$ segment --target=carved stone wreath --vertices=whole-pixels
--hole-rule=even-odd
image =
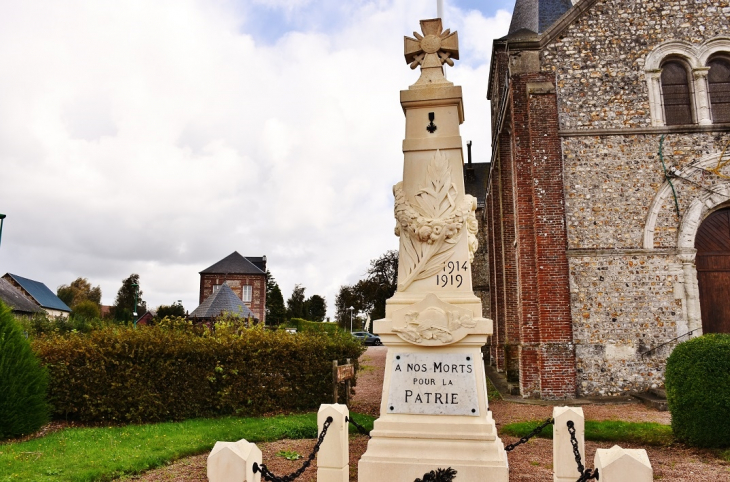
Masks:
[[[398,283],[398,290],[403,291],[415,281],[427,278],[441,271],[461,236],[465,224],[468,232],[469,260],[470,264],[478,247],[477,237],[476,200],[472,195],[465,195],[461,203],[456,203],[457,191],[446,156],[437,150],[427,167],[425,186],[418,191],[415,196],[416,205],[411,205],[406,198],[401,181],[394,186],[396,227],[395,234],[401,238],[400,262],[405,269],[405,275]]]

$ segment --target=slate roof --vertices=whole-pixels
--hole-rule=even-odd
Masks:
[[[226,312],[238,315],[245,318],[254,317],[254,315],[251,311],[231,289],[228,285],[223,284],[218,290],[201,303],[190,315],[190,317],[197,318],[215,318]]]
[[[200,274],[255,274],[264,275],[265,273],[247,258],[234,251],[233,253],[209,267],[200,272]]]
[[[464,173],[465,193],[474,196],[477,200],[477,207],[482,209],[485,205],[487,184],[490,167],[490,163],[468,163],[464,165]]]
[[[9,273],[4,276],[11,278],[19,285],[43,308],[61,311],[69,312],[72,310],[43,283],[25,278]]]
[[[4,279],[0,278],[0,299],[3,302],[15,312],[30,313],[35,313],[44,311],[39,306],[29,299],[19,290],[8,281]]]
[[[508,35],[508,37],[521,30],[528,30],[537,33],[542,33],[546,30],[565,13],[573,7],[573,2],[570,0],[516,0]]]

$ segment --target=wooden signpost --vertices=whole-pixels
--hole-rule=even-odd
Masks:
[[[346,405],[349,405],[350,389],[350,380],[354,379],[355,375],[354,365],[351,363],[351,359],[348,358],[345,365],[338,366],[337,360],[333,360],[333,403],[338,403],[338,385],[343,382],[345,383],[345,399]]]

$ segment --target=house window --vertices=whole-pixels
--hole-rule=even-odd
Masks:
[[[661,74],[661,81],[665,120],[666,125],[675,125],[690,124],[693,122],[690,90],[690,85],[688,72],[683,62],[676,60],[669,60],[662,65]]]
[[[221,287],[223,285],[219,284],[214,284],[212,293],[216,293]]]
[[[730,59],[722,57],[712,59],[708,63],[709,70],[708,79],[709,94],[712,112],[713,123],[730,123]]]
[[[248,285],[244,285],[243,287],[242,296],[242,301],[245,302],[251,302],[252,298],[252,286]]]

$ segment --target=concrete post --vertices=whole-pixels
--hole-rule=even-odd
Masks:
[[[594,466],[598,469],[601,482],[653,482],[653,469],[650,463],[646,450],[642,449],[624,449],[616,445],[609,449],[597,449],[594,461]]]
[[[574,482],[582,475],[578,470],[567,422],[572,420],[574,424],[576,438],[583,465],[586,466],[585,459],[585,431],[584,427],[585,423],[582,407],[555,407],[553,411],[554,424],[553,433],[553,460],[554,482]],[[603,482],[602,473],[601,475],[601,482]]]
[[[347,418],[349,414],[347,406],[339,404],[322,404],[317,414],[318,434],[320,433],[327,418],[332,416],[333,420],[328,429],[317,456],[317,482],[349,482],[349,435]]]
[[[254,474],[253,469],[254,463],[262,465],[262,453],[255,444],[247,442],[244,438],[236,442],[217,442],[211,452],[207,460],[207,474],[209,482],[260,482],[261,478],[261,472]]]

